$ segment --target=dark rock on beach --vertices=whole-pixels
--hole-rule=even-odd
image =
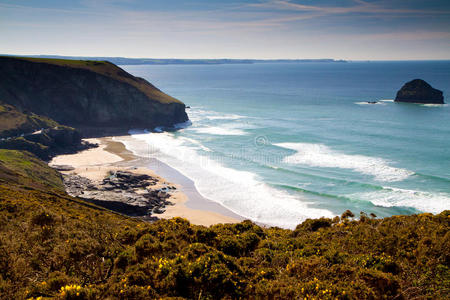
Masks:
[[[406,83],[397,93],[395,100],[395,102],[422,103],[420,104],[444,104],[443,92],[432,87],[428,83],[420,79],[416,79]]]
[[[68,194],[72,196],[78,197],[95,204],[123,214],[135,217],[142,217],[149,221],[157,218],[151,217],[152,214],[162,214],[165,210],[165,206],[173,204],[168,199],[171,195],[162,189],[151,189],[150,187],[157,184],[157,179],[145,174],[139,174],[123,171],[118,171],[111,174],[103,180],[100,184],[96,184],[89,179],[76,175],[64,175],[64,183]]]
[[[59,171],[71,171],[75,169],[74,167],[67,165],[52,165],[51,167],[56,170]]]

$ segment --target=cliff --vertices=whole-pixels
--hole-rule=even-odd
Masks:
[[[443,92],[439,90],[432,88],[428,83],[420,79],[416,79],[406,83],[397,93],[395,100],[397,102],[419,103],[428,104],[444,104]]]
[[[22,111],[30,111],[42,116],[46,116],[62,124],[77,127],[106,127],[127,129],[132,128],[152,128],[158,126],[171,126],[188,120],[184,104],[178,100],[164,93],[142,78],[135,77],[113,64],[105,61],[89,61],[54,59],[7,57],[0,57],[0,99]]]

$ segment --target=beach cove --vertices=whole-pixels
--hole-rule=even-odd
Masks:
[[[234,223],[239,222],[244,219],[218,204],[210,201],[204,198],[197,192],[195,187],[191,181],[187,180],[180,174],[166,165],[153,159],[151,164],[148,159],[138,157],[128,150],[116,139],[127,139],[127,136],[119,137],[107,137],[91,139],[85,139],[86,142],[98,144],[98,147],[86,150],[73,154],[60,155],[53,158],[49,163],[50,166],[70,166],[72,170],[60,171],[65,175],[75,175],[86,178],[94,183],[98,184],[111,173],[119,171],[130,172],[134,174],[144,174],[156,179],[156,184],[150,188],[156,190],[164,189],[168,186],[177,188],[170,192],[168,200],[171,204],[165,206],[163,212],[159,214],[152,214],[153,217],[165,219],[176,217],[187,218],[192,224],[208,226],[220,223]],[[147,166],[153,164],[165,169],[166,174],[172,171],[172,178],[177,178],[183,183],[182,185],[169,182]]]

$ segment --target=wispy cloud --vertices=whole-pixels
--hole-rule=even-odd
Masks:
[[[280,10],[292,10],[304,12],[321,12],[321,16],[336,14],[364,13],[367,14],[427,14],[425,15],[433,14],[450,14],[450,10],[438,10],[416,9],[408,9],[387,7],[383,4],[371,3],[361,0],[353,0],[354,5],[346,6],[327,6],[307,5],[300,2],[294,2],[287,0],[270,0],[268,1],[251,5],[255,7],[266,8],[270,8]]]
[[[13,4],[0,3],[0,8],[19,11],[22,12],[26,11],[29,12],[45,12],[49,13],[70,14],[93,15],[104,15],[106,14],[99,11],[95,11],[88,9],[68,9],[53,7],[47,7],[29,6],[25,5]]]
[[[5,53],[31,51],[87,54],[116,55],[143,57],[147,56],[164,57],[245,57],[273,58],[324,57],[346,58],[355,57],[405,57],[405,53],[413,58],[431,56],[427,53],[435,53],[434,57],[448,57],[448,47],[450,43],[450,5],[443,0],[411,0],[411,5],[404,0],[239,0],[221,1],[199,0],[194,1],[172,0],[82,0],[65,2],[55,5],[55,1],[22,1],[17,4],[0,0],[0,50]]]
[[[450,40],[450,32],[436,31],[437,32],[421,31],[414,31],[412,32],[399,32],[381,33],[358,35],[350,35],[353,37],[362,40],[393,40],[397,41],[401,40],[406,41],[429,40]]]

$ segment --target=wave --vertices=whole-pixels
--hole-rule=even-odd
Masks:
[[[450,194],[446,193],[436,193],[424,191],[411,190],[384,186],[372,186],[376,189],[375,191],[365,192],[343,195],[338,195],[314,191],[298,187],[288,185],[276,184],[275,186],[299,192],[301,192],[323,197],[331,198],[344,201],[359,202],[361,201],[368,202],[376,206],[387,207],[410,207],[424,212],[439,213],[450,208]]]
[[[401,181],[414,174],[414,172],[404,169],[392,167],[384,159],[376,157],[372,157],[361,155],[349,155],[334,150],[322,144],[300,143],[279,143],[273,145],[280,147],[296,151],[295,154],[288,156],[283,159],[283,162],[290,164],[295,164],[306,165],[316,167],[349,169],[364,174],[374,176],[374,179],[378,181],[386,181],[390,182],[395,181]]]
[[[176,129],[184,129],[192,125],[192,122],[189,120],[186,121],[181,123],[174,124],[176,125],[172,126]]]
[[[187,112],[188,115],[190,120],[196,121],[208,119],[206,120],[236,120],[238,119],[249,118],[246,116],[235,114],[220,113],[215,111],[205,110],[199,107],[191,107]]]
[[[446,107],[449,105],[447,104],[420,104],[420,106],[431,107]]]
[[[437,180],[443,182],[450,183],[450,178],[443,177],[434,175],[426,174],[418,172],[416,172],[415,175],[418,176],[428,179]]]
[[[222,115],[212,115],[206,116],[207,119],[214,120],[234,120],[244,118],[246,117],[240,115],[234,114],[224,114]]]
[[[273,184],[274,186],[290,190],[298,192],[301,192],[310,194],[318,196],[336,199],[351,201],[354,201],[350,198],[345,196],[341,196],[332,194],[324,193],[310,190],[299,187],[291,186],[292,185],[277,184]]]
[[[357,193],[347,196],[351,198],[356,198],[364,201],[368,201],[375,205],[385,207],[412,207],[424,212],[439,213],[450,208],[450,194],[446,193],[435,193],[424,191],[410,190],[391,187],[383,187],[383,189],[379,191]]]
[[[215,135],[244,135],[248,134],[244,131],[239,129],[233,128],[219,127],[213,126],[210,126],[206,127],[202,127],[192,128],[192,130],[197,132],[199,133]]]
[[[240,171],[227,167],[210,157],[201,155],[194,149],[187,145],[185,139],[177,137],[172,133],[151,133],[130,131],[133,138],[146,142],[144,147],[125,143],[137,156],[152,156],[167,164],[193,180],[198,191],[204,197],[220,203],[229,209],[240,215],[258,222],[274,226],[279,226],[287,228],[293,228],[307,218],[326,217],[334,216],[329,210],[312,208],[304,200],[285,191],[279,190],[264,183],[253,173],[245,171]]]
[[[394,100],[392,99],[381,99],[383,100],[379,100],[379,102],[394,102]]]
[[[354,102],[355,104],[362,105],[386,105],[386,103],[384,102],[380,102],[370,103],[366,101],[361,101],[363,102]]]

